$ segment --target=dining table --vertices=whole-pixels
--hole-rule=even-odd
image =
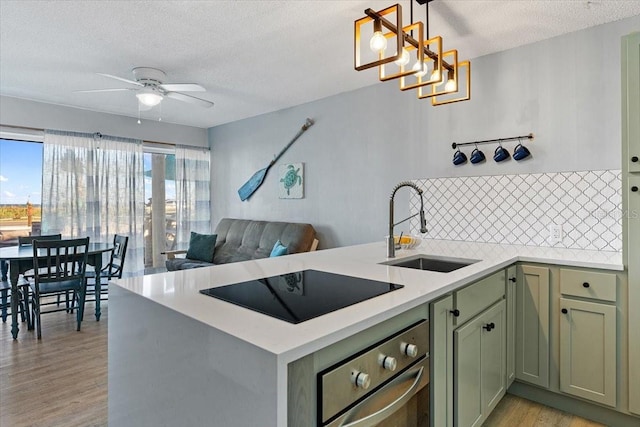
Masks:
[[[9,280],[11,288],[11,319],[12,323],[11,328],[13,339],[17,339],[19,330],[18,321],[18,299],[14,296],[19,295],[18,290],[18,281],[20,275],[34,268],[34,253],[32,245],[21,245],[21,246],[0,247],[0,261],[4,261],[8,263],[9,267]],[[101,286],[100,279],[100,271],[103,265],[102,260],[104,253],[112,251],[114,247],[113,243],[89,243],[87,250],[87,264],[93,266],[95,273],[95,292],[96,296],[95,303],[95,313],[96,321],[99,321],[101,316],[100,299]],[[38,253],[38,259],[46,259],[46,249],[43,249],[41,253]],[[2,271],[2,276],[6,275],[7,271]],[[8,280],[5,276],[1,280]],[[29,324],[29,316],[26,316]]]

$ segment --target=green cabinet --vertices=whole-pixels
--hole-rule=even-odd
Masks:
[[[628,270],[628,281],[629,285],[628,302],[629,309],[628,324],[629,331],[636,331],[640,322],[640,311],[636,308],[640,306],[640,32],[635,32],[622,38],[621,61],[622,77],[622,190],[623,255],[625,265]],[[640,334],[629,333],[628,357],[629,363],[628,378],[629,412],[640,415]]]
[[[549,327],[550,277],[549,268],[529,265],[519,265],[517,273],[516,304],[515,314],[516,320],[516,352],[515,375],[518,380],[530,383],[545,388],[549,388]]]
[[[506,324],[506,302],[502,300],[461,327],[454,331],[454,390],[455,426],[462,427],[480,426],[505,394],[506,386]]]
[[[516,325],[516,295],[517,269],[515,265],[507,268],[505,296],[506,302],[506,346],[507,344],[506,374],[507,388],[512,384],[515,379],[515,361],[516,335],[515,331]]]
[[[628,223],[627,237],[629,242],[635,242],[629,244],[627,250],[628,262],[627,262],[629,282],[634,284],[640,287],[640,174],[634,175],[628,177],[628,183],[629,191],[627,217]],[[634,292],[632,297],[637,298],[636,303],[640,302],[640,292],[637,288],[633,288],[629,291]],[[640,324],[640,317],[638,317],[635,324]],[[640,358],[640,354],[637,356]]]
[[[621,279],[614,271],[535,265],[519,265],[517,273],[516,300],[516,378],[520,381],[529,383],[556,393],[564,393],[604,405],[617,408],[618,369],[617,365],[619,344],[617,323],[618,295],[624,289],[619,286]]]
[[[504,269],[452,293],[430,304],[431,340],[430,354],[431,364],[431,425],[440,427],[480,425],[494,408],[505,393],[507,373],[507,341],[505,287],[506,281]]]
[[[629,192],[628,205],[628,227],[627,234],[629,243],[627,247],[628,289],[628,308],[629,351],[628,355],[629,365],[629,411],[640,416],[640,174],[628,177],[629,188],[636,187],[639,191]]]
[[[560,292],[559,305],[559,343],[560,357],[559,361],[560,391],[616,408],[617,371],[616,367],[617,345],[616,306],[618,287],[616,273],[581,269],[561,268],[559,276],[560,280],[559,285]]]
[[[609,304],[590,302],[568,298],[560,298],[561,311],[560,322],[560,391],[613,407],[616,407],[616,307]]]
[[[454,308],[452,294],[430,304],[430,371],[431,375],[430,380],[431,395],[430,426],[436,426],[449,427],[453,426],[453,383],[453,317],[452,312]]]
[[[622,123],[623,149],[623,165],[627,166],[627,171],[631,173],[636,173],[640,172],[640,58],[640,32],[636,32],[623,38],[622,45]]]

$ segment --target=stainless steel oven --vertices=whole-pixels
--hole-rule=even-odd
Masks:
[[[316,425],[324,427],[359,427],[380,426],[425,427],[429,425],[429,344],[429,321],[422,320],[333,365],[317,374],[318,420]]]

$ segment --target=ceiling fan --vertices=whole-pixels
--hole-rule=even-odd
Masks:
[[[163,83],[166,79],[166,74],[162,71],[158,69],[147,67],[137,67],[132,69],[135,81],[108,74],[100,73],[96,74],[131,84],[137,86],[134,88],[119,88],[87,90],[80,90],[74,92],[81,93],[112,92],[117,91],[135,91],[140,104],[149,108],[156,106],[166,97],[208,108],[214,105],[213,102],[182,93],[180,92],[206,92],[205,88],[197,84],[191,83]]]

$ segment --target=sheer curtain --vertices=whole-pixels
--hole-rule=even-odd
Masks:
[[[44,138],[43,171],[42,234],[61,233],[66,237],[80,237],[89,236],[91,242],[112,242],[114,233],[129,236],[125,266],[126,275],[142,274],[144,270],[143,216],[144,212],[143,154],[142,141],[103,135],[46,130]]]
[[[185,146],[176,146],[176,202],[177,210],[176,215],[178,247],[187,247],[191,231],[207,234],[211,232],[210,175],[210,150]]]

